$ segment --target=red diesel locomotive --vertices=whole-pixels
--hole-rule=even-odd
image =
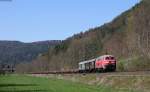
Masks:
[[[79,63],[79,71],[80,73],[85,72],[94,72],[109,71],[115,71],[116,69],[116,60],[114,56],[112,55],[105,55],[101,56],[97,58],[91,60],[85,61]]]

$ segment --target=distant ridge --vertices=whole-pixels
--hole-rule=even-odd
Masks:
[[[0,40],[0,64],[8,64],[15,65],[20,63],[29,62],[36,58],[39,54],[46,53],[48,49],[54,47],[56,45],[60,44],[61,41],[57,40],[43,41],[28,43],[26,43],[18,41],[12,41],[4,40]]]

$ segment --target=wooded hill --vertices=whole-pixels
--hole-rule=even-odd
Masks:
[[[73,36],[69,38],[68,38],[60,44],[56,46],[52,49],[49,49],[49,52],[39,57],[31,63],[25,64],[18,65],[17,69],[20,69],[20,67],[26,67],[28,66],[27,70],[21,70],[30,72],[35,71],[44,71],[61,70],[74,69],[78,68],[78,62],[91,59],[106,54],[110,54],[115,55],[118,61],[117,66],[118,71],[127,71],[146,70],[150,70],[150,1],[148,0],[143,0],[138,4],[131,9],[123,13],[119,16],[115,18],[112,22],[104,24],[102,26],[90,29],[84,33],[82,32]]]
[[[9,65],[15,66],[15,65],[19,63],[30,62],[34,59],[39,55],[44,53],[47,52],[48,48],[51,48],[60,43],[60,41],[45,41],[37,42],[29,43],[25,43],[17,41],[0,41],[0,65],[4,64]]]

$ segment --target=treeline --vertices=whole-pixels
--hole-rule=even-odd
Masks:
[[[60,41],[44,41],[40,42],[26,43],[21,42],[17,41],[0,41],[0,65],[6,64],[7,65],[15,66],[17,64],[26,62],[30,62],[35,59],[36,59],[37,56],[46,52],[47,52],[48,49],[54,47],[54,46],[59,44],[60,43],[62,42]]]
[[[143,0],[138,4],[131,9],[123,13],[112,21],[112,22],[108,23],[96,28],[90,29],[84,33],[82,32],[71,37],[65,40],[60,44],[56,46],[53,48],[49,49],[48,53],[44,54],[43,55],[39,57],[31,63],[26,64],[18,65],[17,69],[20,70],[19,72],[32,72],[47,71],[60,70],[77,69],[78,67],[78,62],[98,57],[99,56],[105,54],[112,54],[116,56],[118,61],[117,66],[118,67],[118,71],[129,71],[146,70],[150,70],[150,26],[150,1],[146,0]],[[25,67],[25,68],[21,70],[20,67]],[[26,67],[27,70],[25,70]]]

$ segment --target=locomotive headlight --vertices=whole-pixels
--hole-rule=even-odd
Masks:
[[[109,62],[110,61],[105,61],[104,63],[108,64]]]

